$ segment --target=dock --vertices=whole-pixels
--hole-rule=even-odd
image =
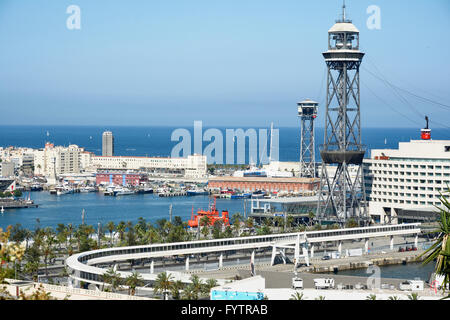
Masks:
[[[2,207],[5,209],[10,209],[29,208],[37,208],[38,206],[38,204],[37,204],[23,200],[19,199],[21,200],[1,200],[0,203],[0,208]]]

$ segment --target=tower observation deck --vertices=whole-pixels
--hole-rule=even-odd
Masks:
[[[343,223],[352,218],[360,222],[367,221],[367,212],[362,167],[365,149],[361,142],[360,101],[360,83],[359,68],[364,55],[359,49],[359,31],[345,15],[345,4],[344,4],[341,18],[328,30],[328,50],[323,55],[327,68],[327,84],[324,144],[319,147],[322,160],[321,182],[316,219],[320,221],[327,220]],[[333,177],[329,177],[326,166],[338,166]],[[348,166],[353,165],[358,167],[356,176],[351,177]]]
[[[298,116],[300,119],[301,134],[300,159],[300,168],[299,173],[300,177],[308,177],[312,178],[316,177],[315,152],[314,123],[314,121],[317,117],[318,103],[309,99],[305,99],[307,100],[302,101],[297,104],[298,108]]]

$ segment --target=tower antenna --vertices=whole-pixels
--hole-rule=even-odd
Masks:
[[[346,8],[345,4],[345,0],[343,0],[343,8],[342,6],[343,14],[343,21],[344,23],[346,19],[345,14],[345,8]]]

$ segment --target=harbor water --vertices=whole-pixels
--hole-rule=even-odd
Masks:
[[[97,226],[97,223],[105,224],[110,221],[117,223],[121,221],[136,223],[141,216],[148,222],[154,223],[158,219],[169,219],[169,206],[172,205],[172,217],[179,216],[186,222],[190,217],[193,208],[195,214],[198,209],[206,209],[213,204],[214,199],[208,196],[201,196],[160,197],[156,194],[137,194],[113,197],[94,192],[90,193],[75,193],[58,196],[52,195],[47,191],[31,192],[31,199],[40,206],[37,208],[9,209],[0,215],[0,227],[4,229],[9,225],[20,223],[23,227],[33,230],[38,226],[43,227],[49,226],[54,228],[60,223],[78,225],[82,222],[81,218],[82,210],[85,209],[85,223]],[[238,212],[244,217],[244,199],[217,199],[216,207],[220,211],[228,209],[230,216]],[[247,199],[246,210],[248,215],[250,208],[250,204]]]

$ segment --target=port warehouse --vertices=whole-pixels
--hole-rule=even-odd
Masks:
[[[107,185],[105,184],[114,185],[121,185],[126,186],[128,185],[137,186],[148,181],[147,175],[140,173],[135,173],[113,172],[104,172],[102,173],[98,173],[94,176],[96,176],[96,185]]]
[[[309,244],[320,243],[331,241],[341,241],[356,239],[367,239],[378,237],[391,237],[391,249],[393,236],[412,234],[418,236],[421,231],[419,222],[412,224],[404,224],[320,231],[311,231],[299,233],[280,234],[211,240],[192,241],[176,243],[102,249],[75,254],[66,259],[65,263],[69,270],[70,277],[74,282],[74,286],[79,286],[81,281],[98,285],[102,285],[102,276],[107,270],[103,268],[96,267],[96,265],[114,264],[133,260],[152,260],[157,258],[164,259],[174,256],[186,256],[186,270],[189,270],[189,255],[207,253],[213,254],[241,250],[255,250],[263,248],[275,248],[279,246],[293,245],[300,241],[305,245],[305,240]],[[157,274],[142,273],[144,280],[147,284],[155,281]],[[190,275],[177,273],[180,281],[189,282]],[[132,272],[119,271],[121,276],[127,277]]]
[[[256,177],[231,177],[227,176],[225,177],[213,177],[208,180],[208,185],[210,189],[219,189],[226,190],[228,189],[246,191],[254,191],[263,190],[271,192],[276,191],[294,192],[309,191],[318,191],[320,182],[318,178],[299,178],[295,177],[289,178],[278,178]]]

